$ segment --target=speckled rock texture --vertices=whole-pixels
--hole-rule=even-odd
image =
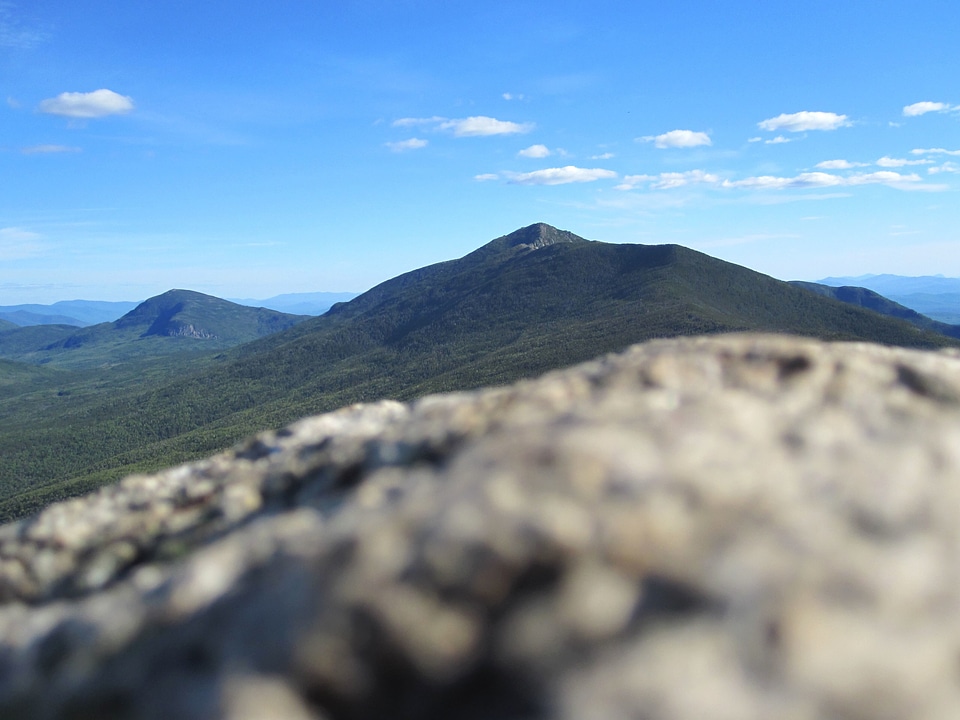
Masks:
[[[960,716],[960,355],[767,336],[742,335],[658,341],[512,387],[347,408],[257,438],[220,456],[146,477],[131,477],[96,494],[50,507],[34,518],[0,528],[0,719],[316,719],[808,720],[954,720]]]

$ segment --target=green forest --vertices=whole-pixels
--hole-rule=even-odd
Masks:
[[[28,364],[24,359],[0,360],[0,521],[23,517],[54,501],[90,491],[130,473],[146,472],[212,454],[262,430],[277,428],[303,416],[385,398],[409,400],[431,393],[506,383],[593,358],[651,338],[742,331],[782,332],[834,340],[862,340],[920,348],[960,346],[956,339],[677,246],[614,245],[592,242],[538,224],[498,239],[469,255],[394,278],[317,318],[293,317],[245,322],[257,338],[215,342],[208,338],[144,333],[166,311],[168,324],[182,322],[185,309],[194,329],[210,322],[211,305],[202,296],[173,298],[185,306],[171,314],[169,301],[140,311],[136,336],[75,344],[76,360],[61,339],[43,364]],[[16,355],[5,343],[0,332],[0,356]],[[134,353],[129,346],[147,340]]]

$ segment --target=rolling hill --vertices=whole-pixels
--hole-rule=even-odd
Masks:
[[[136,307],[140,303],[130,302],[73,300],[71,301],[60,301],[49,305],[37,304],[25,304],[0,306],[0,318],[6,318],[20,326],[40,324],[66,324],[81,327],[115,320]]]
[[[538,223],[502,237],[457,260],[439,263],[393,278],[320,316],[204,360],[172,381],[124,388],[123,392],[67,394],[53,388],[23,400],[24,413],[42,403],[45,412],[3,424],[10,429],[1,433],[0,514],[9,517],[28,512],[54,499],[90,489],[123,475],[205,455],[260,429],[275,427],[307,414],[333,409],[350,403],[385,398],[410,399],[432,392],[504,383],[591,358],[654,337],[755,330],[799,334],[834,340],[863,340],[922,348],[958,346],[956,341],[866,309],[847,304],[676,245],[616,245],[590,241]],[[148,336],[207,327],[178,313],[145,312],[126,319]]]
[[[960,339],[960,326],[935,320],[867,288],[847,286],[830,286],[800,281],[790,281],[794,285],[824,296],[869,309],[887,316],[903,319],[917,327]]]
[[[16,311],[0,313],[0,320],[8,321],[15,326],[22,327],[38,325],[69,325],[77,327],[83,327],[88,324],[70,316],[53,314],[37,313],[24,310],[18,310]]]
[[[37,325],[0,332],[0,358],[17,361],[76,369],[115,365],[142,358],[223,350],[293,326],[306,318],[261,308],[251,308],[199,293],[185,290],[172,290],[141,303],[117,320],[81,328],[64,325]]]
[[[884,274],[853,277],[830,277],[817,281],[819,284],[831,286],[853,286],[866,288],[937,321],[953,324],[960,324],[960,278],[951,278],[940,276],[921,276],[915,277]]]

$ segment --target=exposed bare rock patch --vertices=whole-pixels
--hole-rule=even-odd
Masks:
[[[133,477],[93,495],[53,506],[36,517],[0,529],[0,718],[231,718],[514,718],[688,720],[947,720],[960,714],[960,354],[745,335],[658,341],[512,387],[347,408],[260,436],[225,454],[147,477]]]

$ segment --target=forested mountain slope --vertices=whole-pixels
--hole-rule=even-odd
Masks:
[[[429,266],[394,278],[319,317],[223,353],[173,382],[133,389],[101,398],[58,398],[43,415],[0,434],[0,448],[5,460],[0,476],[0,494],[9,499],[0,508],[8,516],[28,511],[54,498],[93,487],[128,472],[154,468],[207,454],[258,430],[281,425],[299,417],[356,402],[386,398],[408,399],[432,392],[508,382],[588,359],[648,338],[748,330],[799,334],[834,340],[867,340],[894,345],[935,348],[958,343],[898,320],[828,298],[680,246],[615,245],[589,241],[540,223],[504,236],[459,259]]]
[[[38,325],[0,331],[0,358],[77,369],[115,365],[137,359],[186,353],[200,353],[226,349],[293,326],[306,318],[261,308],[252,308],[193,291],[172,290],[141,303],[116,321],[79,328],[67,325]]]

